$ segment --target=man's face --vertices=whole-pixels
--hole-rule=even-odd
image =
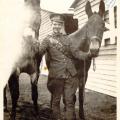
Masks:
[[[63,26],[63,23],[54,21],[52,21],[52,29],[54,33],[60,33],[61,30]]]

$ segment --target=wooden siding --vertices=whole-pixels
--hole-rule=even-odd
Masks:
[[[120,32],[119,34],[120,28],[120,24],[118,24],[118,33],[117,31],[118,35],[117,48],[117,120],[120,120],[120,34],[119,36]],[[119,21],[120,19],[120,15],[118,15],[120,12],[120,1],[118,0],[117,1],[117,13],[118,17],[117,15],[117,21]]]
[[[39,38],[40,40],[44,38],[49,34],[50,34],[52,30],[51,27],[51,22],[49,18],[49,16],[52,12],[47,11],[45,10],[41,10],[41,24],[39,34]]]
[[[93,66],[91,63],[91,69],[89,71],[88,80],[86,86],[86,88],[96,91],[106,94],[113,96],[116,96],[116,86],[117,82],[116,77],[116,45],[111,45],[104,47],[105,46],[101,47],[101,48],[100,52],[99,57],[98,56],[95,60],[96,64],[96,69],[95,73],[93,70]]]
[[[114,24],[115,18],[114,8],[112,8],[108,11],[107,9],[105,17],[106,25],[106,26],[109,30],[105,32],[103,37],[102,44],[102,48],[101,46],[99,57],[96,58],[96,69],[95,73],[93,70],[93,66],[91,63],[91,67],[89,71],[88,80],[86,86],[86,88],[99,92],[113,96],[116,96],[116,89],[117,91],[116,85],[117,81],[116,80],[116,66],[117,68],[116,61],[116,56],[117,52],[116,47],[116,39],[115,39],[117,36],[117,30],[115,27],[115,22]],[[81,0],[75,5],[74,6],[74,18],[77,18],[78,20],[78,24],[80,29],[86,22],[87,22],[88,18],[85,12],[85,4],[86,4],[85,0]],[[94,11],[98,12],[99,6],[99,4],[100,0],[89,0],[91,3],[93,13]]]

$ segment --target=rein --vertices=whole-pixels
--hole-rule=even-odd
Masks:
[[[101,43],[101,38],[97,36],[92,36],[94,37],[91,37],[90,41],[93,41],[91,40],[96,39],[99,43],[100,45]],[[95,56],[93,59],[93,71],[97,70],[96,69]]]
[[[97,70],[96,69],[95,57],[94,59],[93,57],[93,71]]]

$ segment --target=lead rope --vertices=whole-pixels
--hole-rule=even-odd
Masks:
[[[84,60],[84,76],[83,80],[84,78],[83,83],[84,87],[83,92],[83,100],[84,102],[85,94],[85,87],[86,75],[86,60]]]
[[[95,57],[94,59],[93,57],[93,71],[97,70],[96,69]]]

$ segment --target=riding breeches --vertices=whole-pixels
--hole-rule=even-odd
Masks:
[[[50,78],[49,77],[47,86],[49,91],[51,92],[52,96],[52,104],[51,102],[52,106],[51,104],[53,112],[53,113],[55,120],[60,119],[61,119],[60,108],[60,101],[62,96],[64,96],[65,108],[66,106],[65,116],[64,116],[66,120],[74,120],[75,118],[75,111],[74,96],[76,92],[78,85],[78,78],[76,76],[72,77],[70,76],[69,78],[65,79]]]

